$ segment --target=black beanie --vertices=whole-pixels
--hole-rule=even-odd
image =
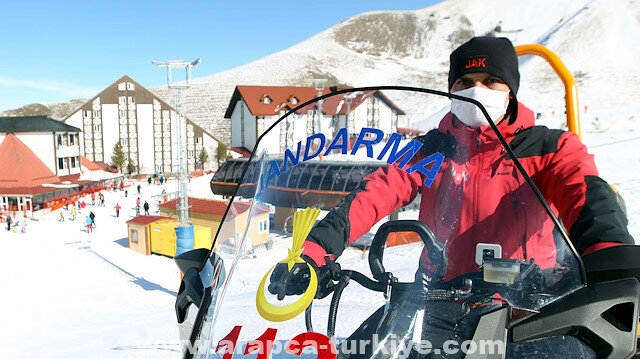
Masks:
[[[510,40],[503,37],[494,37],[484,36],[482,37],[475,37],[463,44],[451,53],[450,58],[450,66],[448,83],[450,91],[456,79],[467,73],[486,72],[498,77],[504,81],[509,87],[514,97],[517,93],[519,86],[520,76],[518,68],[518,56]]]

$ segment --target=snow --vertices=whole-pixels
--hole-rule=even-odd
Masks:
[[[0,251],[4,254],[0,264],[0,286],[3,290],[3,304],[0,308],[0,335],[3,343],[0,347],[0,358],[48,357],[135,358],[176,358],[180,352],[174,306],[180,279],[179,271],[171,258],[157,255],[146,256],[128,248],[126,221],[135,216],[136,186],[135,182],[129,189],[127,198],[122,191],[115,192],[105,191],[105,207],[92,206],[89,196],[83,200],[89,205],[79,212],[75,221],[71,221],[71,213],[62,209],[27,221],[26,233],[7,231],[4,225],[0,233]],[[141,182],[141,202],[147,200],[151,205],[151,213],[158,212],[152,196],[160,194],[163,189],[170,193],[177,190],[177,181],[171,180],[161,186]],[[208,185],[210,175],[193,179],[190,188],[190,195],[203,198],[212,198]],[[92,233],[85,232],[84,220],[91,210],[95,213],[96,227]],[[119,218],[115,217],[114,207],[117,202],[123,207]],[[65,222],[58,222],[60,210],[65,214]]]
[[[146,256],[127,248],[127,230],[125,222],[135,216],[136,184],[134,182],[126,199],[123,192],[106,192],[106,207],[90,206],[79,213],[76,221],[58,222],[59,211],[27,221],[26,233],[0,231],[0,251],[3,255],[0,264],[0,285],[3,295],[3,304],[0,308],[0,358],[85,358],[175,358],[180,356],[180,346],[174,306],[180,275],[172,259],[157,255]],[[631,51],[637,47],[624,45],[625,37],[610,36],[606,39],[611,50],[592,53],[586,59],[576,50],[564,59],[568,68],[578,70],[587,62],[601,64],[600,71],[593,74],[589,88],[579,87],[589,108],[582,108],[583,139],[594,156],[602,177],[614,185],[625,199],[631,235],[640,239],[640,158],[634,150],[640,140],[640,133],[635,129],[640,103],[623,103],[615,107],[598,105],[598,95],[613,99],[620,90],[627,93],[634,87],[612,81],[606,76],[610,57],[620,51]],[[562,92],[548,91],[539,96],[534,95],[541,89],[534,80],[524,77],[519,98],[543,114],[540,123],[558,128],[562,121],[561,110],[554,106],[562,102]],[[140,197],[152,204],[151,212],[158,211],[152,199],[164,189],[169,193],[177,191],[177,181],[171,180],[161,186],[140,182],[142,190]],[[584,41],[606,41],[568,21],[565,26],[577,44]],[[189,185],[190,196],[211,198],[207,176],[192,179]],[[615,13],[617,5],[623,8],[624,1],[594,1],[586,11],[595,18],[604,6],[609,13]],[[342,259],[355,266],[363,266],[362,254],[354,250],[345,252]],[[95,213],[97,226],[92,233],[86,233],[83,220],[90,210]],[[534,41],[541,29],[526,28],[520,39]],[[558,7],[581,5],[586,1],[574,1],[569,3],[554,2],[553,11],[571,13]],[[505,18],[503,28],[516,28],[521,14]],[[257,257],[251,261],[259,268],[269,268],[271,264]],[[443,11],[446,6],[462,6],[462,2],[446,1],[436,8]],[[533,62],[525,64],[534,74],[540,65]],[[276,244],[274,255],[279,258],[279,251],[284,252],[284,244]],[[118,202],[123,208],[117,219],[113,207]],[[637,63],[637,52],[629,55],[629,62]],[[398,255],[398,264],[411,261]],[[637,78],[635,74],[629,78],[629,85]],[[382,77],[371,81],[384,84]],[[624,31],[620,23],[613,30]],[[249,281],[260,280],[255,274]],[[343,66],[344,71],[350,71],[351,66]],[[552,39],[547,46],[554,48]],[[485,8],[476,14],[485,14]],[[625,20],[629,14],[620,14]]]

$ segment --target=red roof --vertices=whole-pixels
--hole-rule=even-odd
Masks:
[[[224,117],[230,118],[238,101],[243,100],[253,116],[275,116],[282,110],[289,110],[317,97],[319,90],[314,87],[276,86],[236,86]],[[379,90],[368,90],[332,96],[325,99],[322,106],[323,112],[328,115],[345,115],[348,110],[352,110],[361,105],[369,97],[374,96],[401,115],[406,114]],[[335,91],[349,89],[353,87],[342,85],[322,89],[322,95]],[[318,103],[313,103],[300,109],[299,113],[305,113],[316,107]]]
[[[189,197],[188,200],[190,212],[200,213],[204,213],[222,216],[224,213],[229,202],[225,201],[209,199],[205,199]],[[250,203],[246,202],[234,202],[234,206],[232,208],[232,214],[238,214],[243,213],[249,209]],[[177,198],[160,204],[159,207],[167,208],[176,210],[179,198]],[[260,213],[269,212],[269,208],[260,205]]]
[[[91,171],[103,170],[104,169],[97,164],[91,161],[85,157],[84,156],[80,156],[81,165]]]
[[[171,219],[171,218],[163,216],[138,216],[134,218],[125,222],[128,224],[130,223],[135,224],[146,225],[162,219]]]
[[[12,194],[24,193],[22,194],[49,192],[50,188],[42,187],[43,184],[60,184],[61,180],[21,141],[14,134],[8,133],[0,145],[0,162],[2,165],[2,171],[0,171],[0,187],[3,193]]]
[[[272,116],[277,114],[282,110],[289,110],[294,108],[301,104],[318,96],[318,90],[314,87],[284,86],[236,86],[226,113],[224,118],[230,118],[237,103],[241,99],[245,102],[249,110],[253,116]],[[326,87],[322,93],[326,93],[330,90]]]

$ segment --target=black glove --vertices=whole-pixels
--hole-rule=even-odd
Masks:
[[[270,277],[270,283],[267,288],[270,293],[276,295],[278,300],[283,300],[285,296],[294,295],[301,295],[307,290],[310,280],[310,275],[308,263],[316,272],[318,280],[318,288],[315,298],[325,298],[332,290],[335,284],[331,281],[332,273],[328,266],[317,267],[314,262],[304,255],[305,263],[295,263],[289,272],[287,263],[278,263],[274,269]]]
[[[423,145],[420,149],[421,155],[427,156],[440,151],[445,157],[450,158],[456,153],[456,138],[450,135],[443,133],[436,129],[432,129],[424,135],[414,138],[422,143]]]

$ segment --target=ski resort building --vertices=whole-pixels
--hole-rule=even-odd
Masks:
[[[305,140],[311,134],[320,131],[347,129],[349,136],[354,136],[364,127],[372,127],[382,130],[386,135],[397,131],[398,117],[405,113],[380,91],[372,91],[356,92],[327,98],[319,107],[317,103],[302,108],[292,115],[292,121],[285,121],[279,124],[280,128],[276,131],[271,131],[271,137],[264,139],[270,154],[283,154],[287,148],[292,148],[297,142]],[[286,112],[316,97],[350,87],[342,86],[325,88],[284,86],[236,86],[225,115],[231,121],[231,146],[248,154],[253,150],[258,138]]]
[[[122,176],[104,172],[100,177],[85,178],[89,171],[83,166],[80,145],[80,129],[46,116],[26,116],[24,117],[0,117],[0,162],[4,168],[0,172],[0,210],[5,212],[33,214],[37,210],[51,207],[57,202],[64,202],[81,193],[104,187],[104,181],[113,180]]]
[[[188,113],[183,122],[174,108],[129,77],[125,75],[63,119],[64,123],[80,128],[79,141],[80,153],[91,161],[109,163],[119,140],[127,160],[133,164],[137,173],[147,174],[160,173],[177,173],[179,169],[179,161],[182,155],[189,173],[201,167],[205,172],[217,168],[217,159],[218,147],[224,145],[205,130],[188,119]],[[207,152],[209,160],[203,164],[198,163],[201,151]],[[180,133],[182,137],[182,151],[180,147]]]

